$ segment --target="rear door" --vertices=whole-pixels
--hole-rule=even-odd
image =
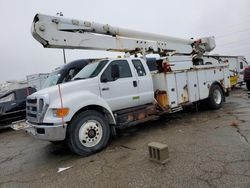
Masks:
[[[148,103],[152,103],[154,97],[153,86],[152,78],[148,70],[148,73],[145,69],[147,65],[142,63],[145,62],[140,60],[141,59],[132,59],[132,63],[134,67],[136,74],[138,89],[139,101],[139,105],[147,104]]]
[[[138,89],[137,83],[134,70],[131,64],[126,60],[114,60],[108,65],[104,71],[101,76],[100,83],[100,89],[102,98],[108,103],[112,110],[113,111],[127,108],[131,107],[138,106],[139,102]],[[111,67],[113,64],[117,64],[119,68],[120,77],[115,80],[114,81],[111,75]]]

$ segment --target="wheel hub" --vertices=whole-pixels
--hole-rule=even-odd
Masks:
[[[88,131],[88,137],[90,138],[94,138],[96,135],[96,131],[93,129],[92,129]]]
[[[81,125],[81,126],[79,130],[79,139],[82,145],[84,145],[86,147],[92,147],[98,144],[100,141],[102,137],[103,132],[102,131],[102,127],[100,123],[98,121],[94,120],[89,120],[85,122]]]

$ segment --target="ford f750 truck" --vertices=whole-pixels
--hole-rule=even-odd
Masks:
[[[229,69],[227,63],[212,65],[205,63],[201,65],[197,61],[202,60],[202,54],[207,51],[211,51],[215,47],[214,38],[210,37],[194,41],[135,31],[90,22],[38,14],[34,19],[32,27],[32,35],[45,47],[51,48],[86,49],[94,49],[126,52],[126,58],[111,58],[99,60],[89,64],[80,71],[73,79],[75,81],[57,85],[38,91],[27,98],[27,131],[36,138],[51,141],[66,141],[70,149],[77,154],[86,156],[97,152],[106,146],[111,135],[118,129],[122,129],[140,123],[158,118],[163,114],[172,113],[182,110],[184,105],[201,101],[205,101],[211,109],[217,109],[221,107],[230,88]],[[147,53],[159,54],[161,58],[157,61],[156,70],[150,71],[144,59]],[[142,58],[136,57],[139,53],[143,54]]]

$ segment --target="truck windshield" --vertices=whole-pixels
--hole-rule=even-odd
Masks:
[[[105,65],[107,64],[108,60],[104,60],[100,61],[97,61],[89,64],[82,69],[72,80],[73,80],[83,79],[92,78],[98,75]]]
[[[45,88],[56,85],[61,75],[59,72],[60,71],[55,71],[57,72],[52,72],[49,76],[44,83],[42,88]]]

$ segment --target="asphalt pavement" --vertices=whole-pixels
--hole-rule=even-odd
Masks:
[[[221,109],[213,111],[209,110],[200,110],[197,112],[195,108],[191,107],[182,112],[176,113],[170,116],[166,116],[156,121],[141,124],[121,132],[117,138],[112,138],[107,148],[97,154],[87,157],[80,157],[71,153],[64,145],[55,145],[49,142],[37,140],[22,131],[14,131],[10,129],[0,130],[0,188],[11,187],[111,187],[174,187],[178,188],[199,187],[203,188],[210,187],[241,187],[250,188],[250,100],[247,95],[247,91],[243,88],[239,88],[232,91],[225,104]],[[163,143],[169,146],[170,161],[164,165],[149,161],[148,144],[153,141]],[[64,171],[58,172],[59,168]]]

